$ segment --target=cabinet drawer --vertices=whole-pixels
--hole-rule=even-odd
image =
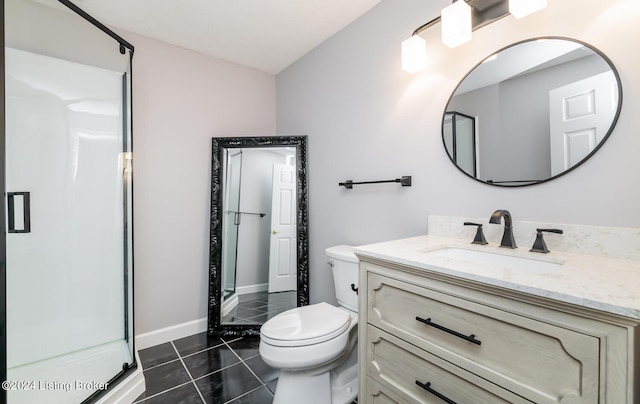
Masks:
[[[539,403],[558,403],[562,402],[581,403],[598,403],[600,342],[598,338],[435,291],[369,272],[367,279],[368,301],[368,322],[374,325],[530,400]]]
[[[367,387],[365,392],[359,396],[359,402],[369,404],[391,404],[406,403],[406,401],[401,399],[398,395],[376,382],[371,377],[367,377],[366,384]]]
[[[447,401],[441,397],[445,397],[453,402],[460,404],[469,403],[489,403],[493,404],[506,403],[531,403],[445,361],[374,327],[368,325],[367,332],[367,374],[381,385],[396,393],[398,397],[408,402],[414,402],[440,404]],[[390,399],[390,395],[385,394],[385,399]]]

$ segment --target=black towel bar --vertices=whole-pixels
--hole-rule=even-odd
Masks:
[[[263,217],[267,214],[263,213],[259,213],[247,212],[240,212],[242,211],[236,213],[242,214],[255,215],[260,215],[258,216]]]
[[[263,213],[261,213],[245,212],[239,211],[227,210],[226,213],[234,214],[234,225],[240,225],[241,221],[241,215],[245,214],[246,215],[254,215],[258,216],[263,217],[267,214]]]
[[[386,183],[400,183],[403,187],[407,186],[411,186],[411,176],[404,176],[397,179],[391,180],[371,181],[359,182],[355,182],[351,180],[348,180],[344,182],[340,182],[338,186],[343,186],[347,189],[352,189],[354,185],[369,184]]]

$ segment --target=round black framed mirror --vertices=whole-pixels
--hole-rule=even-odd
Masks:
[[[461,81],[449,99],[443,115],[442,128],[443,144],[451,160],[462,172],[478,181],[493,185],[509,187],[532,185],[548,181],[572,171],[598,151],[612,132],[620,113],[622,101],[622,89],[620,77],[612,63],[602,52],[583,42],[568,38],[546,37],[518,42],[500,50],[477,64]]]

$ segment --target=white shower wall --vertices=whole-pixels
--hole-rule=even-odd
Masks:
[[[31,234],[7,234],[7,292],[7,360],[9,369],[55,356],[124,339],[124,286],[123,161],[122,74],[54,58],[6,48],[6,187],[8,192],[31,192]],[[115,369],[114,375],[121,367],[123,360]]]

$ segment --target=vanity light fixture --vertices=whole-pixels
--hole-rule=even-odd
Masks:
[[[418,35],[413,35],[402,42],[402,69],[410,73],[414,73],[424,69],[426,66],[427,55],[426,54],[426,43],[424,39]]]
[[[515,18],[520,19],[544,8],[547,6],[547,0],[509,0],[509,11]]]
[[[449,6],[443,9],[441,13],[442,33],[442,42],[450,48],[456,47],[471,40],[472,36],[472,9],[466,1],[456,1]]]
[[[410,73],[415,73],[425,68],[427,60],[426,49],[426,42],[418,35],[424,30],[440,22],[442,23],[442,40],[444,44],[452,48],[458,46],[471,40],[472,31],[489,24],[505,16],[510,14],[519,19],[546,7],[548,0],[453,0],[451,5],[443,9],[441,15],[417,28],[407,40],[402,42],[402,69]]]

